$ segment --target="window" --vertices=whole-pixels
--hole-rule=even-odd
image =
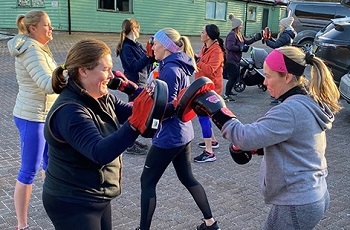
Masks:
[[[45,5],[45,0],[17,0],[17,6],[20,7],[44,7]]]
[[[247,20],[254,21],[256,21],[256,12],[257,8],[256,7],[252,7],[250,6],[249,5],[248,10]]]
[[[98,0],[98,9],[103,10],[107,10],[123,12],[131,12],[132,6],[132,1],[134,0]]]
[[[210,1],[206,2],[206,19],[210,19],[225,20],[226,18],[227,7],[227,3],[225,2],[215,2]]]

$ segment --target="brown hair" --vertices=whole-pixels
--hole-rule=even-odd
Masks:
[[[60,93],[67,84],[67,76],[81,86],[79,76],[79,68],[84,67],[88,69],[92,69],[98,66],[100,59],[109,54],[111,54],[110,48],[102,41],[95,39],[86,39],[78,42],[70,49],[67,55],[66,60],[64,65],[58,67],[53,71],[52,76],[53,79],[52,82],[53,89],[55,93]],[[64,71],[68,71],[65,74]]]
[[[137,20],[130,18],[132,19],[125,19],[122,23],[122,30],[120,34],[120,39],[117,45],[116,51],[116,55],[119,56],[121,52],[122,48],[125,38],[133,29],[138,27],[139,28],[140,26],[139,22]]]

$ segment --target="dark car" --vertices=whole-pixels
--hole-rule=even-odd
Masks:
[[[314,40],[314,54],[324,60],[327,66],[332,70],[334,81],[339,84],[341,77],[346,74],[350,71],[350,19],[345,19],[341,20],[335,20],[327,26],[321,31],[317,34]]]
[[[333,2],[318,2],[294,1],[289,3],[287,7],[287,15],[293,17],[294,21],[292,25],[295,30],[296,30],[297,34],[293,41],[293,45],[301,47],[306,51],[309,51],[312,47],[313,42],[315,36],[318,31],[324,27],[329,23],[331,19],[350,17],[350,11],[349,7],[348,2],[343,0],[339,3]]]

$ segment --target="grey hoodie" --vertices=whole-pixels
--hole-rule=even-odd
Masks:
[[[327,106],[322,107],[316,103],[313,99],[306,95],[297,94],[289,97],[281,104],[270,109],[264,116],[253,123],[244,125],[237,118],[225,123],[222,129],[223,136],[239,148],[245,150],[251,150],[263,148],[265,154],[261,163],[260,176],[260,186],[266,203],[278,205],[300,205],[312,203],[321,199],[327,190],[326,177],[328,173],[325,155],[326,145],[326,135],[325,131],[331,128],[334,117],[332,113]]]
[[[24,34],[17,34],[15,37],[8,41],[8,48],[11,56],[15,57],[15,62],[16,76],[19,87],[19,91],[17,95],[16,102],[13,113],[16,117],[31,121],[44,122],[48,111],[57,97],[57,94],[54,94],[52,87],[52,72],[57,66],[47,45],[44,45]]]

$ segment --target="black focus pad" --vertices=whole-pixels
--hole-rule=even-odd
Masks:
[[[233,145],[231,144],[229,147],[229,151],[232,158],[236,163],[241,165],[244,164],[248,163],[252,158],[252,153],[249,151],[244,151],[237,148]]]
[[[196,79],[187,89],[184,93],[179,100],[175,113],[180,120],[184,122],[186,122],[192,120],[196,115],[192,108],[192,103],[193,99],[197,97],[197,96],[215,89],[214,83],[208,78],[206,77],[201,77],[197,79]]]
[[[167,103],[168,99],[168,89],[167,84],[163,81],[156,79],[155,79],[150,84],[154,91],[152,95],[153,100],[154,100],[152,108],[148,116],[148,118],[145,125],[147,129],[140,135],[146,138],[152,138],[156,133],[159,128],[161,122],[163,118]]]

